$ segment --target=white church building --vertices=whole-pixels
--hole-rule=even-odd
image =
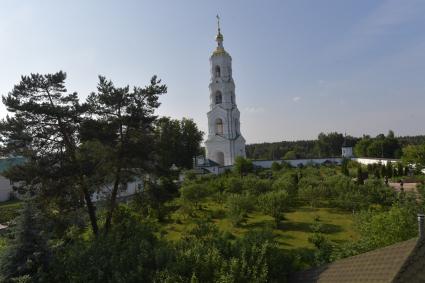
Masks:
[[[240,127],[240,113],[237,107],[235,92],[235,84],[232,75],[232,59],[228,52],[226,52],[223,46],[223,36],[221,33],[219,21],[218,23],[218,32],[216,38],[217,46],[210,58],[210,69],[211,77],[209,87],[210,110],[207,114],[208,120],[208,137],[205,143],[206,147],[206,157],[220,166],[231,166],[237,156],[245,157],[245,140],[241,134]]]

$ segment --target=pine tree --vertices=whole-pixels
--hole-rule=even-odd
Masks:
[[[104,167],[108,167],[110,172],[104,179],[105,184],[112,184],[112,189],[109,196],[105,227],[106,234],[110,229],[113,215],[116,205],[119,190],[136,177],[141,175],[144,171],[151,170],[154,150],[154,122],[158,119],[154,112],[160,105],[159,96],[167,92],[167,88],[156,76],[152,77],[150,84],[144,88],[134,87],[131,91],[129,86],[121,87],[115,87],[112,81],[100,76],[97,92],[90,95],[87,99],[86,105],[90,115],[83,125],[81,133],[83,142],[98,141],[105,150],[106,155]]]
[[[50,253],[48,247],[46,238],[41,228],[42,218],[39,210],[33,202],[29,200],[24,203],[20,216],[16,219],[16,223],[13,229],[13,238],[0,259],[0,282],[15,282],[19,279],[28,279],[23,282],[40,282],[44,272],[47,269],[50,257]]]
[[[20,192],[38,195],[44,202],[55,202],[64,210],[75,209],[86,207],[94,234],[98,230],[94,204],[91,199],[92,192],[85,179],[86,173],[77,159],[78,146],[80,142],[78,132],[82,119],[86,112],[86,108],[80,104],[77,93],[68,94],[65,86],[66,74],[61,71],[54,74],[32,74],[28,76],[22,76],[21,80],[7,96],[3,96],[3,101],[8,111],[13,113],[13,116],[8,116],[0,122],[0,139],[3,155],[23,156],[27,162],[6,172],[6,177],[13,182]]]

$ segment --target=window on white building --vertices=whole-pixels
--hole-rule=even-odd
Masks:
[[[221,135],[223,135],[223,123],[222,119],[218,118],[217,120],[216,118],[216,126],[215,124],[216,128],[215,126],[216,130],[216,134]]]
[[[220,91],[217,91],[215,95],[215,104],[221,104],[222,102],[222,95]]]
[[[220,77],[221,75],[221,71],[219,66],[216,66],[215,69],[215,77]]]

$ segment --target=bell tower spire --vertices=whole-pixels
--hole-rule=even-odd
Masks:
[[[223,42],[224,38],[222,34],[221,35],[220,21],[220,17],[217,13],[216,17],[217,19],[217,33],[216,38],[217,46],[216,51],[223,52],[224,52]]]

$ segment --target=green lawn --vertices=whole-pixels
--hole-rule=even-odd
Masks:
[[[17,216],[21,207],[21,201],[15,200],[14,201],[0,202],[0,223],[4,223],[8,222]]]
[[[311,233],[311,226],[317,218],[323,224],[324,232],[331,240],[337,243],[358,239],[358,235],[353,229],[353,217],[351,213],[330,208],[322,208],[300,207],[292,211],[285,213],[285,219],[277,229],[273,229],[277,241],[283,249],[312,248],[313,246],[308,242],[308,238]],[[203,209],[197,212],[195,219],[186,217],[177,211],[172,215],[170,223],[166,225],[164,229],[169,240],[177,240],[181,237],[181,233],[192,228],[197,217],[211,219],[219,228],[220,230],[229,232],[236,236],[240,236],[252,229],[261,229],[267,227],[273,227],[273,218],[258,212],[250,213],[246,222],[239,227],[234,227],[225,215],[225,208],[213,202],[203,203]]]

